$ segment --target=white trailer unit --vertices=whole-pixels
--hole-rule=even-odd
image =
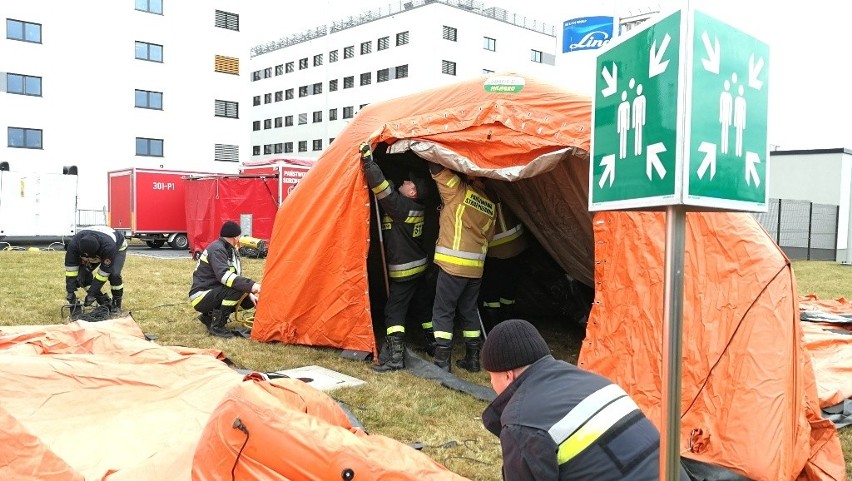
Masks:
[[[42,173],[28,173],[5,170],[0,170],[0,241],[8,242],[17,241],[64,241],[76,233],[76,220],[78,175]]]

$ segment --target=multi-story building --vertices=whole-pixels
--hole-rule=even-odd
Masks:
[[[469,0],[413,0],[383,9],[372,10],[252,48],[250,63],[250,88],[252,103],[243,110],[251,120],[251,160],[260,160],[279,157],[285,154],[316,157],[332,142],[338,132],[367,104],[454,82],[478,75],[508,71],[545,78],[555,63],[556,31],[554,26]]]
[[[61,173],[64,166],[76,165],[79,174],[78,205],[79,209],[103,209],[106,204],[107,171],[131,167],[228,172],[236,172],[240,145],[249,140],[240,101],[248,78],[241,70],[241,60],[248,57],[249,46],[240,33],[240,11],[246,3],[234,0],[208,0],[201,2],[158,0],[89,0],[82,2],[31,0],[23,2],[0,2],[0,16],[4,20],[5,34],[0,40],[0,128],[6,139],[0,145],[0,162],[7,162],[10,170]]]

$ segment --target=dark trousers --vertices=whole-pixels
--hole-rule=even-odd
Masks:
[[[437,345],[451,345],[456,312],[459,316],[462,324],[463,338],[478,338],[480,334],[480,324],[477,307],[481,279],[459,277],[447,273],[439,268],[435,299],[433,306],[432,317],[434,331]]]
[[[421,324],[428,322],[431,314],[430,309],[431,296],[428,288],[427,275],[422,275],[416,278],[402,281],[391,280],[389,284],[389,295],[384,311],[387,334],[392,334],[398,332],[405,333],[406,316]]]
[[[122,271],[126,260],[127,252],[126,250],[119,250],[114,257],[110,275],[108,279],[112,291],[115,291],[123,289],[123,284]]]
[[[223,285],[212,288],[206,293],[198,303],[193,306],[195,310],[202,313],[206,313],[215,310],[221,310],[225,314],[229,314],[235,312],[238,303],[244,309],[248,309],[254,307],[253,303],[246,293]],[[240,297],[245,296],[240,302]]]
[[[515,298],[516,285],[521,272],[521,261],[522,257],[519,255],[511,258],[504,259],[489,257],[486,258],[480,297],[483,304],[483,306],[496,308],[509,306],[514,304]]]

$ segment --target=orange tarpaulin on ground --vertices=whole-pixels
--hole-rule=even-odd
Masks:
[[[583,366],[618,381],[659,426],[660,418],[664,233],[664,215],[623,211],[592,216],[588,210],[589,158],[591,105],[589,99],[522,75],[506,74],[499,77],[518,87],[512,92],[492,92],[493,79],[482,77],[365,107],[337,137],[277,214],[264,274],[264,293],[258,306],[252,337],[258,340],[376,351],[371,317],[367,259],[370,241],[370,198],[359,160],[358,145],[365,140],[391,154],[406,152],[459,171],[485,177],[567,275],[597,289],[581,360]],[[820,419],[815,376],[799,325],[795,281],[786,258],[749,214],[708,213],[688,215],[684,312],[684,383],[681,451],[684,456],[724,467],[759,481],[845,479],[845,471],[837,433],[831,423]]]
[[[256,373],[247,380],[218,359],[222,355],[218,351],[163,347],[148,341],[131,318],[92,323],[80,321],[65,325],[0,327],[0,476],[2,480],[29,481],[175,481],[231,479],[232,469],[237,479],[324,481],[349,469],[360,476],[353,479],[463,480],[415,449],[389,438],[373,436],[352,428],[345,412],[329,396],[297,380],[260,381]],[[238,460],[236,453],[247,438],[233,425],[238,417],[252,436]]]

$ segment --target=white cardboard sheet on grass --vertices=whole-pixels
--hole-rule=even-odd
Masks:
[[[294,378],[303,380],[313,387],[323,391],[329,391],[344,387],[352,387],[365,384],[365,381],[350,376],[319,366],[312,365],[286,370],[277,371],[269,374],[282,374]]]

